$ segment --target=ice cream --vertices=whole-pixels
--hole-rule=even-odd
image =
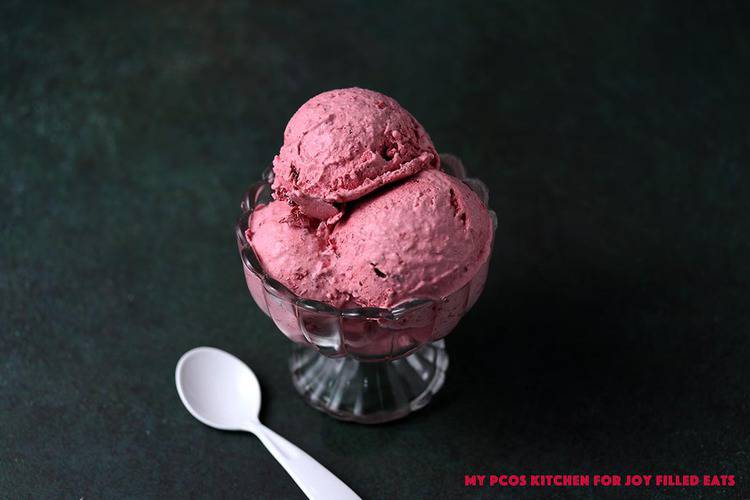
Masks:
[[[268,274],[301,297],[322,301],[335,306],[389,307],[412,298],[440,299],[465,286],[488,259],[492,235],[492,222],[487,210],[474,192],[460,180],[438,170],[427,170],[363,198],[348,207],[346,216],[329,231],[320,231],[316,221],[302,214],[292,205],[283,201],[274,201],[256,208],[250,220],[246,236]]]
[[[490,213],[476,193],[460,179],[440,170],[438,156],[426,132],[413,117],[391,98],[375,92],[357,88],[329,91],[306,102],[288,123],[281,151],[274,161],[273,201],[257,206],[250,216],[245,236],[267,274],[301,298],[317,300],[336,307],[364,307],[389,308],[412,299],[434,299],[442,304],[438,310],[419,320],[392,325],[391,331],[407,328],[409,343],[433,331],[429,323],[437,318],[436,335],[446,335],[482,290],[494,233]],[[279,312],[275,317],[284,317],[282,330],[291,337],[300,338],[294,312]],[[255,298],[262,296],[258,280],[246,273]],[[285,305],[266,302],[267,312]],[[380,343],[391,345],[385,336]]]
[[[439,167],[439,157],[428,134],[416,119],[393,99],[377,92],[359,88],[348,88],[324,92],[307,101],[291,118],[285,130],[283,145],[273,161],[275,177],[273,187],[276,198],[293,201],[306,215],[323,220],[335,217],[340,212],[337,204],[357,199],[382,186],[412,175],[424,169]]]
[[[328,302],[338,306],[348,301],[348,297],[338,291],[335,286],[336,276],[332,274],[332,259],[336,257],[327,243],[325,236],[316,231],[317,223],[300,213],[286,201],[273,201],[267,204],[256,207],[246,232],[246,238],[252,245],[259,259],[269,275],[283,284],[298,296]]]
[[[468,283],[487,259],[490,251],[492,234],[492,222],[487,210],[474,192],[460,180],[438,170],[427,170],[356,202],[347,217],[334,228],[329,241],[337,253],[336,270],[340,280],[349,285],[348,292],[358,304],[374,307],[389,307],[411,298],[441,299]]]

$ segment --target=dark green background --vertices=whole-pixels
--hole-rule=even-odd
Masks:
[[[735,490],[619,491],[615,496],[734,498],[750,490],[750,339],[750,177],[749,160],[750,11],[745,3],[567,2],[317,3],[304,8],[293,2],[137,2],[116,6],[106,2],[51,4],[18,1],[0,6],[0,496],[85,498],[227,497],[294,498],[302,495],[254,437],[213,431],[192,419],[174,390],[173,369],[180,354],[196,345],[215,345],[237,354],[256,370],[264,389],[263,421],[325,464],[366,498],[428,498],[541,496],[597,498],[604,490],[528,491],[470,490],[462,486],[465,473],[736,473]],[[353,85],[376,89],[395,97],[426,126],[439,150],[462,155],[470,172],[486,181],[500,221],[489,282],[483,298],[448,339],[452,363],[445,388],[429,408],[396,424],[371,428],[339,423],[307,407],[291,388],[286,362],[290,345],[248,298],[231,230],[244,187],[256,180],[278,149],[286,121],[300,104],[319,91]]]

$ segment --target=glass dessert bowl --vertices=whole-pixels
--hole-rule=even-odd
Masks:
[[[294,344],[290,361],[293,385],[310,405],[338,419],[363,423],[379,423],[401,418],[425,406],[442,387],[449,362],[443,338],[449,334],[480,296],[486,280],[490,255],[465,285],[441,299],[415,297],[388,308],[336,308],[326,303],[298,296],[266,272],[245,235],[250,217],[255,207],[271,201],[273,173],[269,169],[263,176],[263,180],[252,185],[244,195],[241,205],[242,212],[236,226],[236,237],[248,288],[257,305]],[[481,181],[467,177],[461,161],[452,155],[441,155],[443,171],[464,181],[487,206],[488,190]],[[493,226],[493,237],[497,225],[495,213],[490,210]]]

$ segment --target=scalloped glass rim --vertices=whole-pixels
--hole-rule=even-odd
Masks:
[[[266,273],[252,247],[245,236],[250,216],[264,192],[270,194],[273,177],[272,168],[268,167],[262,174],[262,180],[251,185],[242,197],[241,208],[242,212],[237,220],[235,231],[243,266],[258,278],[267,292],[280,299],[312,312],[351,319],[379,319],[396,320],[414,311],[445,301],[447,296],[440,299],[420,298],[409,299],[389,308],[364,307],[360,308],[336,308],[323,302],[298,296],[281,283]],[[479,179],[466,177],[466,173],[460,158],[450,154],[440,154],[443,171],[465,182],[488,206],[489,193],[485,184]],[[497,226],[497,218],[495,212],[488,208],[493,222],[493,232]]]

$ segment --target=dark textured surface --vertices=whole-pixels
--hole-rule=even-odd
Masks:
[[[750,40],[748,8],[742,3],[709,2],[701,8],[683,3],[511,2],[489,4],[324,3],[306,8],[289,3],[157,2],[104,7],[110,2],[72,3],[65,8],[39,2],[5,2],[0,8],[0,497],[227,497],[294,498],[302,495],[254,437],[217,432],[198,424],[183,408],[174,389],[173,368],[181,353],[199,344],[217,345],[237,354],[255,369],[266,392],[262,416],[268,424],[320,460],[367,498],[454,498],[469,494],[498,498],[549,493],[562,497],[599,498],[602,490],[532,491],[466,490],[464,473],[660,472],[737,474],[739,487],[730,491],[683,490],[639,492],[654,497],[738,496],[749,489],[750,343],[750,209],[748,99]],[[387,92],[414,113],[430,132],[439,150],[461,154],[471,172],[487,181],[500,222],[490,280],[484,297],[448,340],[452,362],[446,387],[431,407],[402,422],[377,428],[342,424],[310,409],[293,392],[286,368],[287,342],[249,300],[233,240],[232,227],[243,188],[257,178],[278,148],[286,120],[305,99],[326,89],[357,84]]]

